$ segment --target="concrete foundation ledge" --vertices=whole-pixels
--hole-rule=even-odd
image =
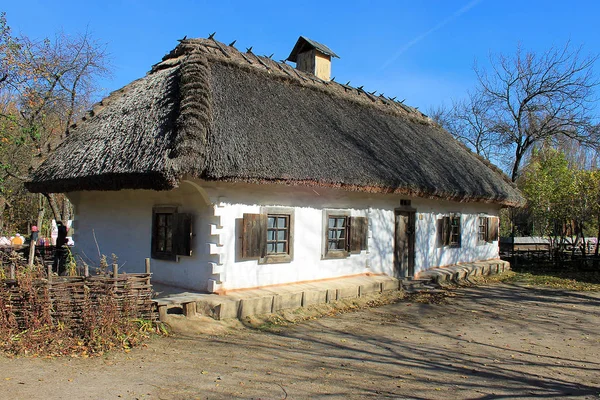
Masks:
[[[238,316],[239,320],[252,315],[257,315],[271,313],[273,312],[273,308],[274,296],[267,296],[263,297],[254,297],[241,299],[239,305]]]
[[[286,309],[291,309],[298,308],[302,307],[304,292],[297,292],[295,293],[286,293],[278,294],[273,297],[273,303],[272,312],[274,312]]]
[[[398,279],[392,278],[391,279],[380,282],[382,292],[393,290],[398,290],[400,287],[400,282]]]
[[[371,283],[366,283],[358,286],[358,293],[359,297],[362,297],[368,294],[377,293],[381,292],[381,286],[382,286],[380,282],[369,282]]]
[[[328,290],[308,290],[303,292],[302,306],[305,307],[312,305],[322,304],[327,303],[327,296]]]
[[[162,298],[156,298],[155,302],[159,308],[161,320],[165,320],[170,308],[179,308],[184,316],[206,316],[216,320],[231,319],[242,319],[254,315],[267,314],[287,309],[295,309],[308,306],[329,303],[346,299],[353,299],[387,291],[402,289],[401,281],[393,277],[376,275],[359,276],[335,279],[310,283],[301,283],[254,289],[233,291],[224,295],[183,292],[179,293],[172,293]]]
[[[351,298],[355,298],[359,297],[359,286],[345,286],[347,287],[343,287],[337,288],[337,300],[339,300]]]

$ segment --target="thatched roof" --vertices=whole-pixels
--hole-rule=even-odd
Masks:
[[[86,190],[150,189],[163,190],[174,188],[185,175],[206,180],[324,186],[360,191],[401,194],[466,201],[494,202],[506,205],[522,205],[523,199],[519,192],[500,171],[476,156],[417,110],[386,98],[367,93],[361,89],[325,81],[268,58],[245,53],[211,39],[191,39],[183,41],[144,77],[113,93],[94,107],[90,113],[70,129],[70,135],[34,173],[27,187],[33,192],[64,192]]]

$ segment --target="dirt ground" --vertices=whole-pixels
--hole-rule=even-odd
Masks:
[[[0,398],[13,399],[205,399],[226,399],[387,398],[434,399],[561,398],[598,399],[600,395],[600,292],[566,292],[528,288],[514,285],[497,284],[457,289],[441,303],[423,304],[414,300],[322,318],[286,327],[275,333],[245,328],[230,329],[228,334],[179,336],[153,339],[147,346],[127,353],[115,353],[92,359],[16,359],[0,358]]]

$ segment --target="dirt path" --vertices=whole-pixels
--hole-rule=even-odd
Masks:
[[[283,329],[279,334],[242,329],[227,335],[165,338],[155,339],[145,348],[94,359],[0,359],[0,398],[21,399],[133,399],[248,398],[281,399],[325,398],[340,399],[354,398],[477,399],[518,398],[561,398],[598,399],[600,395],[600,293],[566,293],[504,285],[460,289],[443,304],[425,304],[405,302],[321,319]]]

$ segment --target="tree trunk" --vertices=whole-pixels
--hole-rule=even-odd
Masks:
[[[7,204],[6,199],[2,196],[0,196],[0,232],[2,232],[4,224],[4,211]]]
[[[596,236],[596,251],[595,249],[594,254],[597,258],[598,256],[598,250],[600,247],[600,215],[598,215],[598,236]]]
[[[70,218],[71,220],[71,206],[70,202],[67,198],[66,196],[62,195],[62,217],[64,220],[65,225]]]
[[[53,213],[54,218],[58,223],[58,221],[62,221],[62,216],[57,202],[56,195],[52,193],[43,193],[44,197],[48,200],[48,203]]]
[[[515,154],[515,159],[512,170],[511,177],[512,182],[516,182],[518,175],[521,161],[524,153],[519,146],[516,151]]]
[[[585,230],[584,223],[582,222],[580,222],[579,226],[579,230],[581,234],[582,242],[582,244],[581,249],[583,258],[587,257],[586,256],[586,248],[587,244],[585,239],[584,228]]]

